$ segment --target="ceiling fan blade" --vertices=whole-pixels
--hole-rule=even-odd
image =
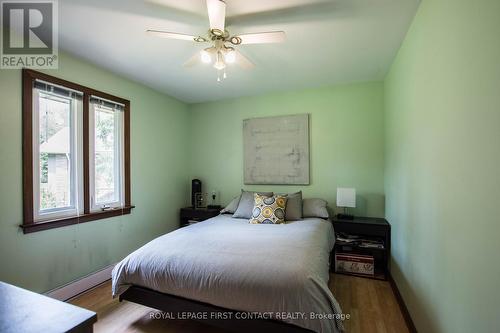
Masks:
[[[285,32],[281,31],[272,31],[274,32],[251,33],[247,34],[243,34],[236,36],[230,38],[231,43],[236,45],[243,44],[254,44],[275,43],[279,43],[284,42],[286,37]]]
[[[201,42],[207,41],[204,37],[198,36],[189,35],[185,34],[169,32],[165,31],[147,29],[146,32],[152,35],[163,38],[174,39],[190,41],[194,41]]]
[[[234,50],[234,51],[236,55],[235,59],[235,63],[239,65],[241,68],[246,69],[251,69],[255,67],[255,64],[252,62],[240,52],[238,50]]]
[[[226,3],[221,0],[206,0],[210,25],[210,29],[214,29],[218,30],[223,33],[225,29],[225,25]]]
[[[199,52],[197,52],[183,64],[183,67],[188,68],[194,67],[195,66],[199,64],[201,64],[201,60]]]

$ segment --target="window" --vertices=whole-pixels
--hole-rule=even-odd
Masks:
[[[40,221],[69,216],[79,215],[83,206],[81,200],[83,194],[78,192],[82,187],[77,171],[82,168],[81,133],[81,127],[82,101],[83,93],[62,88],[36,79],[33,89],[33,167],[34,217],[36,221]]]
[[[92,210],[97,210],[110,207],[118,207],[122,206],[123,200],[123,154],[122,150],[123,146],[123,115],[124,105],[123,105],[92,96],[90,102],[90,126],[91,136],[90,152],[91,159],[90,163],[91,173],[91,200]]]
[[[23,74],[23,157],[24,221],[21,226],[26,233],[130,213],[132,207],[130,203],[129,128],[129,101],[41,73],[24,69]]]

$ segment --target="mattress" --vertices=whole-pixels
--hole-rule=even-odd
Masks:
[[[339,317],[341,309],[328,287],[329,271],[329,256],[334,244],[334,234],[332,224],[322,219],[312,218],[277,225],[261,224],[250,224],[246,219],[236,219],[226,215],[220,215],[203,222],[176,230],[155,239],[132,253],[116,265],[112,273],[112,290],[115,297],[133,285],[234,310],[270,315],[276,319],[318,332],[341,332],[343,328]]]

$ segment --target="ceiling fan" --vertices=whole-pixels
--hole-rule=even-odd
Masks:
[[[236,63],[244,69],[250,69],[255,66],[252,62],[232,46],[247,44],[280,43],[285,41],[285,32],[279,31],[243,34],[231,36],[225,28],[225,23],[226,3],[222,0],[206,0],[210,27],[207,36],[197,36],[150,29],[146,31],[153,35],[164,38],[192,41],[199,43],[209,43],[213,44],[197,53],[184,64],[185,67],[191,67],[200,62],[208,64],[212,64],[218,73],[217,82],[227,77],[225,70],[228,64]]]

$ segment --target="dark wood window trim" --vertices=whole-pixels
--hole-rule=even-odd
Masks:
[[[29,233],[81,223],[122,215],[129,214],[135,206],[131,206],[130,167],[130,102],[122,98],[39,72],[28,69],[22,69],[22,85],[23,93],[22,110],[23,134],[22,138],[23,146],[23,222],[20,226],[24,233]],[[32,91],[36,79],[83,92],[83,179],[84,211],[82,215],[40,222],[35,222],[34,218],[33,203],[33,150],[32,121],[33,114]],[[89,98],[93,95],[105,99],[115,101],[124,105],[124,192],[124,207],[98,212],[90,212],[90,171],[89,160],[90,156],[89,143]]]

